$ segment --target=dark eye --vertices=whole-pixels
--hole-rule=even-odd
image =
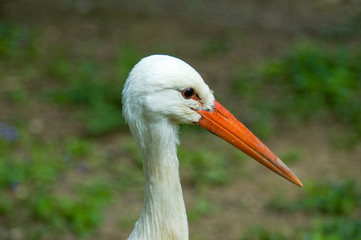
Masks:
[[[182,91],[182,95],[185,99],[189,99],[193,97],[195,94],[194,90],[192,88],[188,88]]]

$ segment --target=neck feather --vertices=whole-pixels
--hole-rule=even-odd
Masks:
[[[138,239],[137,240],[145,239],[152,240],[175,239],[188,240],[188,227],[186,213],[179,176],[179,162],[177,156],[178,130],[178,126],[166,120],[162,121],[158,121],[153,124],[148,122],[146,127],[136,134],[132,131],[135,137],[143,158],[143,165],[146,182],[144,205],[140,217],[137,222],[134,230],[128,240]]]

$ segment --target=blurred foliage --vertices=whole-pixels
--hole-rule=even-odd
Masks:
[[[344,181],[321,183],[311,183],[305,184],[305,191],[304,196],[292,202],[288,202],[280,196],[278,196],[268,204],[270,207],[278,212],[285,212],[305,211],[309,213],[313,219],[311,225],[308,229],[299,229],[291,236],[281,233],[281,237],[275,239],[291,239],[314,240],[324,240],[361,239],[361,220],[358,215],[361,209],[361,189],[357,186],[355,181],[350,180]],[[269,237],[275,235],[266,229],[262,228],[258,231],[250,231],[245,239],[274,239]]]
[[[336,25],[331,25],[321,30],[321,37],[326,40],[334,40],[343,41],[351,39],[361,35],[361,29],[358,24],[361,20],[361,11],[359,7],[357,13],[358,14],[351,15],[342,19],[340,19]]]
[[[252,227],[249,229],[247,231],[244,235],[244,236],[239,239],[243,240],[284,240],[289,239],[283,233],[273,232],[268,231],[268,230],[261,226],[254,226],[256,227]]]
[[[42,222],[45,226],[48,225],[47,230],[53,228],[56,230],[62,230],[69,229],[80,235],[87,234],[100,224],[103,219],[104,209],[110,198],[111,192],[109,183],[94,178],[89,182],[80,184],[74,189],[77,194],[75,195],[65,193],[61,195],[38,194],[36,198],[32,198],[31,205],[29,207],[32,212],[34,220]]]
[[[279,196],[270,202],[270,207],[278,210],[291,211],[303,210],[313,214],[321,213],[319,214],[326,214],[338,216],[347,216],[357,210],[361,205],[361,189],[359,189],[354,181],[350,180],[344,180],[342,181],[327,183],[307,183],[304,188],[305,192],[304,196],[295,202],[289,203],[279,200]]]
[[[105,208],[112,198],[114,188],[120,185],[123,190],[126,186],[132,187],[139,177],[135,177],[134,170],[128,173],[129,169],[121,166],[117,167],[99,168],[100,162],[104,162],[105,157],[97,158],[98,150],[90,140],[75,138],[70,138],[63,142],[43,141],[34,140],[23,130],[21,135],[14,140],[0,139],[0,219],[3,223],[0,227],[0,239],[12,239],[13,231],[26,235],[27,239],[42,239],[50,236],[53,239],[58,239],[54,233],[66,231],[70,231],[78,235],[88,235],[102,222]],[[105,177],[104,172],[112,173]]]
[[[347,219],[340,217],[336,218],[333,218],[329,220],[318,220],[314,221],[313,226],[310,232],[306,232],[302,234],[302,240],[341,240],[346,239],[361,240],[361,220],[359,219],[354,220],[350,219]]]
[[[6,93],[6,97],[8,101],[14,104],[21,105],[26,104],[26,103],[29,99],[27,91],[23,86],[20,85],[8,90]]]
[[[292,164],[300,161],[301,160],[302,160],[304,153],[303,149],[299,148],[293,148],[289,149],[288,149],[281,154],[280,157],[284,163],[288,165],[288,164]]]
[[[202,56],[207,57],[214,57],[218,55],[219,54],[223,54],[229,50],[230,49],[228,37],[225,35],[222,34],[218,36],[214,36],[205,40],[200,47],[200,51]]]
[[[106,153],[91,140],[77,137],[69,137],[62,141],[51,139],[41,140],[29,134],[27,130],[0,123],[0,239],[50,239],[63,238],[63,233],[80,236],[91,234],[101,224],[106,206],[114,199],[113,188],[119,193],[133,188],[143,181],[141,157],[135,143],[125,140],[117,153]],[[84,55],[74,56],[70,47],[65,46],[61,51],[54,49],[48,53],[42,48],[35,31],[8,21],[0,21],[0,77],[14,85],[0,89],[0,93],[5,93],[5,100],[18,106],[25,105],[34,99],[41,104],[55,104],[65,109],[84,125],[86,133],[90,135],[105,134],[125,126],[121,112],[121,93],[124,81],[132,67],[140,58],[136,48],[130,43],[121,45],[118,52],[114,54],[112,63],[97,60]],[[316,118],[335,118],[348,125],[354,134],[350,141],[357,142],[361,136],[360,98],[361,88],[361,50],[357,46],[353,49],[348,48],[326,49],[309,43],[300,45],[288,55],[280,59],[266,62],[259,68],[237,74],[235,78],[235,88],[249,106],[253,106],[256,127],[263,135],[270,136],[273,132],[273,121],[279,118],[285,121],[305,121]],[[278,200],[270,203],[271,208],[283,213],[303,211],[309,214],[313,225],[306,229],[300,229],[290,236],[279,231],[272,232],[262,227],[253,227],[241,239],[307,239],[323,240],[346,239],[361,239],[361,222],[354,213],[360,213],[361,192],[354,180],[321,184],[311,183],[305,185],[305,195],[298,201],[280,203],[284,196],[280,196]],[[202,190],[211,186],[231,183],[234,177],[240,174],[242,161],[235,161],[243,156],[237,151],[233,157],[226,151],[210,151],[203,148],[187,150],[180,148],[179,155],[184,182],[196,187],[200,194],[188,212],[189,220],[194,221],[213,213],[213,204],[203,196]],[[207,59],[230,50],[229,38],[225,35],[207,39],[200,45],[199,53]],[[283,153],[284,162],[291,163],[302,159],[303,153],[301,149],[292,149]],[[134,217],[121,216],[120,227],[131,228],[135,221]],[[128,156],[135,164],[118,164],[118,159],[112,155]],[[29,79],[36,83],[32,87]]]
[[[47,190],[47,184],[50,184],[58,178],[60,173],[64,170],[65,165],[63,159],[59,159],[59,155],[53,153],[55,150],[53,145],[44,145],[26,146],[26,149],[22,149],[22,156],[12,152],[17,149],[14,144],[10,144],[0,139],[0,156],[2,161],[0,163],[0,187],[10,187],[15,188],[20,185],[30,182],[37,187]]]
[[[85,124],[86,131],[90,134],[97,135],[112,131],[125,125],[121,110],[121,94],[124,82],[130,70],[139,59],[134,48],[128,44],[120,49],[116,60],[116,64],[110,68],[101,64],[88,59],[84,59],[79,61],[74,60],[61,56],[55,58],[50,67],[52,75],[60,82],[62,86],[56,88],[51,91],[46,93],[50,99],[59,104],[75,106],[79,106],[77,115]]]
[[[199,148],[192,150],[187,149],[187,150],[180,148],[178,152],[179,159],[181,159],[183,169],[185,174],[184,178],[197,186],[203,186],[203,187],[215,184],[222,184],[226,183],[230,181],[232,177],[232,171],[230,171],[230,165],[227,161],[223,156],[223,155],[212,152],[205,149]]]
[[[200,217],[205,216],[209,216],[213,211],[213,207],[211,202],[205,198],[203,197],[199,197],[196,199],[196,203],[193,206],[193,207],[187,210],[187,217],[189,222],[194,222],[198,220],[199,220]]]
[[[353,136],[349,138],[351,144],[361,138],[361,94],[361,48],[349,49],[345,47],[334,50],[326,49],[310,43],[299,45],[295,50],[288,55],[280,59],[266,62],[260,68],[249,71],[242,71],[235,78],[235,86],[236,92],[244,98],[248,105],[253,106],[254,115],[256,118],[256,124],[267,130],[276,119],[282,119],[282,122],[296,121],[296,122],[314,119],[318,117],[322,119],[333,118],[338,120],[349,126]]]
[[[36,71],[34,65],[36,64],[34,60],[39,56],[39,51],[37,43],[37,34],[32,30],[8,20],[0,20],[0,81],[3,85],[0,89],[0,100],[10,104],[17,105],[25,105],[29,99],[28,89],[24,85],[25,79],[34,76]]]
[[[4,21],[0,21],[0,59],[9,61],[16,60],[21,60],[19,59],[25,60],[37,53],[37,51],[34,32],[30,31],[24,27],[18,25],[12,22],[2,20]]]
[[[261,226],[252,227],[239,239],[244,240],[284,240],[288,239],[311,240],[342,240],[346,239],[359,240],[361,239],[361,220],[359,219],[353,220],[340,217],[336,218],[322,220],[314,220],[310,229],[306,230],[298,230],[291,234],[287,234],[282,232],[276,232],[270,231],[265,228]]]
[[[292,204],[291,208],[296,209],[303,209],[312,213],[319,212],[334,215],[347,215],[355,212],[356,208],[361,206],[361,190],[357,188],[355,181],[345,181],[347,180],[338,182],[319,184],[321,183],[316,184],[312,183],[306,185],[305,188],[306,196],[302,199]]]
[[[1,90],[8,101],[20,105],[24,105],[29,101],[28,84],[23,79],[33,79],[36,83],[41,78],[51,79],[44,88],[40,84],[44,98],[62,106],[72,107],[72,114],[77,120],[82,122],[86,133],[92,135],[100,135],[125,126],[121,110],[121,94],[124,82],[130,70],[140,58],[135,48],[129,43],[121,45],[114,57],[114,63],[98,62],[84,55],[74,56],[66,46],[56,48],[48,52],[40,46],[36,32],[9,21],[0,21],[0,62],[4,65],[0,70],[0,76],[11,82],[10,86]]]

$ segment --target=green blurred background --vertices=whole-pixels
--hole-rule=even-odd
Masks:
[[[182,144],[179,148],[180,169],[190,228],[190,238],[194,240],[209,239],[270,240],[299,239],[316,240],[361,239],[361,37],[361,2],[354,0],[309,0],[299,1],[277,0],[225,0],[137,1],[95,0],[0,0],[0,239],[18,240],[29,239],[127,239],[139,215],[143,204],[144,184],[141,159],[135,144],[123,120],[121,110],[121,93],[124,81],[133,65],[143,57],[155,53],[174,55],[188,62],[199,72],[214,91],[217,99],[232,112],[273,150],[297,175],[305,183],[303,189],[294,186],[207,132],[195,126],[182,126],[181,131]]]

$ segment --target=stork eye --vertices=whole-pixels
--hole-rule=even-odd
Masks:
[[[195,90],[194,92],[193,88],[188,88],[186,89],[181,92],[183,97],[186,99],[189,99],[193,97],[194,95],[195,97]]]

